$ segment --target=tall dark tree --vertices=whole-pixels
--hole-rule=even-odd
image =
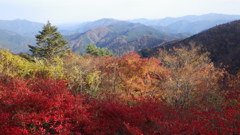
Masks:
[[[43,30],[39,32],[41,34],[36,35],[37,46],[33,46],[29,45],[30,51],[31,51],[33,56],[42,58],[51,59],[58,56],[61,56],[67,53],[68,50],[67,43],[63,38],[62,40],[62,35],[58,32],[57,31],[57,27],[50,25],[52,24],[48,21],[46,25],[43,26]]]

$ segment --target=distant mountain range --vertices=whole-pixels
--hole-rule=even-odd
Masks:
[[[183,40],[174,41],[165,43],[160,45],[159,46],[147,49],[141,51],[142,55],[146,57],[157,56],[159,53],[159,49],[163,49],[168,50],[172,48],[173,47],[185,46],[189,46],[191,43],[195,43],[197,45],[202,45],[204,51],[206,51],[210,52],[210,56],[213,62],[218,66],[226,66],[227,69],[233,73],[240,71],[240,20],[236,21],[235,21],[217,26],[204,31],[198,34],[192,36]]]
[[[35,35],[39,32],[37,31],[41,30],[44,24],[30,21],[17,19],[18,20],[0,20],[0,40],[1,48],[9,49],[10,50],[15,53],[23,52],[27,52],[28,50],[28,45],[31,44],[35,44]]]
[[[69,42],[69,44],[73,51],[78,51],[81,53],[85,53],[85,50],[88,45],[92,43],[97,45],[98,46],[103,48],[107,48],[113,51],[115,54],[120,55],[127,52],[132,51],[137,51],[144,48],[155,46],[161,43],[165,42],[165,40],[169,40],[181,37],[184,37],[184,35],[171,35],[164,33],[161,32],[153,28],[137,23],[132,23],[120,21],[113,21],[116,23],[113,23],[107,26],[104,26],[89,30],[89,31],[83,33],[71,35],[72,36],[67,36],[66,38]],[[105,18],[105,22],[109,21]],[[114,20],[108,20],[111,22]]]
[[[112,19],[101,19],[96,21],[90,22],[59,25],[57,26],[59,30],[69,42],[69,46],[75,51],[79,52],[83,54],[87,45],[93,43],[100,47],[105,47],[110,49],[117,54],[122,54],[129,51],[137,51],[140,49],[156,46],[170,40],[182,39],[190,36],[201,31],[220,24],[234,20],[240,19],[240,16],[236,15],[208,14],[204,15],[198,16],[187,16],[175,18],[168,18],[152,20],[142,19],[124,21]],[[6,48],[10,49],[14,53],[24,52],[28,52],[28,44],[35,45],[35,36],[42,28],[44,24],[25,20],[17,20],[0,20],[0,43],[2,48]]]
[[[66,24],[60,25],[58,26],[60,31],[63,35],[69,35],[77,33],[83,33],[93,29],[101,27],[105,27],[113,24],[118,24],[125,23],[125,21],[118,20],[105,18],[103,19],[97,20],[92,22],[88,22],[77,24]]]
[[[41,23],[28,21],[28,20],[17,19],[15,20],[0,20],[0,28],[1,30],[5,30],[13,32],[19,34],[23,36],[28,36],[32,37],[30,36],[37,34],[40,29],[41,31],[41,27],[42,28],[44,24]]]
[[[146,19],[139,19],[131,20],[131,22],[137,23],[141,23],[147,26],[149,26],[154,27],[154,28],[163,32],[170,33],[183,33],[196,34],[204,30],[208,29],[217,25],[223,24],[229,22],[240,19],[240,15],[230,15],[218,14],[210,13],[212,14],[207,14],[196,16],[198,15],[190,15],[181,17],[173,18],[169,17],[161,19],[150,20]]]
[[[17,33],[12,32],[7,30],[1,30],[0,28],[0,47],[3,48],[11,50],[13,52],[26,52],[28,50],[28,46],[26,45],[30,44],[34,44],[34,38],[31,38],[27,36],[23,36]]]

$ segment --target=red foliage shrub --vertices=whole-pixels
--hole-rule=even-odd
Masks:
[[[145,134],[149,135],[156,134],[210,134],[208,135],[217,134],[240,134],[239,127],[239,110],[234,110],[223,108],[221,109],[226,109],[220,112],[214,109],[204,110],[200,110],[200,108],[191,110],[184,110],[180,108],[174,108],[171,106],[163,105],[162,103],[158,103],[149,101],[131,107],[121,104],[114,103],[110,101],[99,103],[97,109],[95,109],[96,112],[94,122],[95,120],[95,124],[93,127],[94,134]]]
[[[239,102],[235,102],[235,104],[227,104],[218,109],[202,107],[187,110],[187,109],[178,108],[149,100],[142,101],[131,106],[107,100],[103,101],[88,98],[80,95],[74,96],[70,93],[66,86],[66,82],[62,80],[29,80],[27,81],[12,79],[0,79],[0,134],[12,135],[25,134],[101,134],[132,134],[136,135],[145,134],[149,135],[156,134],[232,134],[240,134],[240,109]],[[239,101],[239,96],[236,96],[235,100]],[[234,92],[239,91],[235,89]]]
[[[64,81],[42,80],[36,80],[26,81],[14,80],[10,83],[0,82],[0,118],[1,122],[0,129],[0,134],[44,134],[48,133],[53,134],[67,134],[76,132],[77,133],[85,133],[85,127],[88,127],[90,115],[87,111],[88,105],[84,103],[84,99],[80,96],[75,97],[69,93],[69,92]]]

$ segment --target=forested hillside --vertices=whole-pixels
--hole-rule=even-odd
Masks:
[[[71,54],[61,58],[57,58],[52,61],[40,60],[29,61],[16,55],[13,55],[7,51],[3,50],[0,51],[1,66],[0,93],[0,117],[1,121],[0,126],[0,134],[7,134],[91,134],[153,134],[157,133],[162,134],[239,134],[239,117],[240,77],[228,75],[223,69],[215,68],[211,62],[207,59],[207,55],[198,55],[195,50],[189,52],[183,49],[178,51],[178,56],[173,56],[169,55],[163,64],[158,59],[152,58],[142,58],[138,55],[133,53],[119,57],[108,57],[76,56]],[[187,55],[191,62],[182,61],[182,63],[174,61],[175,58],[185,60]]]
[[[162,45],[155,48],[143,50],[142,52],[144,56],[157,56],[159,53],[158,49],[162,48],[168,50],[174,47],[185,46],[190,46],[191,44],[195,44],[203,47],[203,51],[207,51],[210,53],[210,57],[213,62],[218,66],[224,67],[228,69],[230,72],[235,73],[239,71],[240,63],[239,57],[240,49],[240,21],[235,21],[221,25],[215,27],[190,37],[183,40],[172,42],[167,43]]]
[[[92,43],[98,45],[96,46],[107,48],[111,50],[116,54],[120,55],[126,53],[130,51],[136,51],[140,49],[157,45],[169,39],[176,38],[164,33],[162,33],[154,29],[140,24],[136,24],[125,22],[123,23],[119,23],[107,26],[108,27],[102,27],[94,29],[91,30],[81,34],[76,34],[72,36],[70,36],[66,38],[69,42],[69,44],[73,51],[77,51],[81,53],[85,53],[85,50],[88,45]]]
[[[66,42],[58,31],[57,27],[48,22],[36,36],[36,46],[29,45],[29,50],[32,55],[24,54],[16,55],[5,49],[0,49],[0,134],[7,135],[35,135],[58,134],[66,135],[71,134],[82,134],[86,135],[99,134],[139,135],[168,134],[202,134],[206,135],[221,134],[240,134],[240,71],[233,74],[223,68],[216,67],[211,60],[211,52],[204,52],[201,47],[196,45],[186,46],[178,46],[170,51],[166,50],[161,50],[158,58],[143,58],[138,54],[134,52],[130,52],[121,56],[116,56],[112,54],[110,50],[101,48],[94,45],[87,46],[87,55],[81,56],[69,50]],[[224,28],[232,26],[238,26],[238,21],[232,23],[220,26]],[[216,27],[209,31],[215,31]]]

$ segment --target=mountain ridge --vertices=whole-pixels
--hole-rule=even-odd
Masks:
[[[240,15],[227,15],[223,14],[209,13],[210,14],[196,15],[190,15],[179,17],[165,17],[167,18],[148,20],[149,19],[141,20],[132,20],[132,22],[137,22],[150,26],[154,27],[156,29],[164,31],[162,32],[171,33],[175,32],[182,33],[189,33],[196,34],[204,30],[208,29],[217,25],[223,24],[229,22],[240,19]]]
[[[135,47],[143,45],[139,41],[145,42],[150,41],[150,40],[158,43],[162,43],[164,40],[162,39],[169,39],[173,38],[164,33],[162,33],[150,27],[141,24],[127,23],[123,22],[125,23],[114,24],[104,27],[102,27],[90,30],[84,33],[76,34],[72,36],[67,37],[68,40],[71,48],[75,51],[79,50],[81,52],[79,53],[84,53],[84,49],[91,43],[95,44],[99,47],[107,48],[120,55],[121,54],[125,53],[117,49],[118,48],[125,48],[126,52],[131,51],[135,51],[140,47]],[[139,42],[138,46],[135,42]],[[142,43],[145,44],[146,46],[146,43]],[[148,43],[151,44],[152,46],[152,43]],[[131,47],[129,46],[132,45]]]
[[[114,49],[116,49],[119,44],[121,46],[118,48],[129,48],[129,50],[136,50],[132,45],[137,46],[141,40],[144,46],[146,47],[152,47],[162,43],[162,40],[166,40],[179,39],[183,38],[188,37],[202,30],[204,30],[212,26],[215,26],[222,23],[226,21],[226,20],[221,21],[221,20],[214,21],[214,18],[219,18],[228,19],[234,18],[234,16],[221,14],[206,14],[206,15],[196,16],[192,15],[176,18],[164,18],[162,23],[166,24],[173,19],[181,20],[183,21],[172,23],[170,27],[160,26],[146,26],[140,23],[132,23],[128,21],[106,18],[90,22],[80,23],[76,23],[72,25],[58,26],[58,30],[63,36],[64,34],[65,39],[69,39],[70,36],[73,40],[81,33],[92,33],[87,35],[83,39],[85,43],[95,43],[98,41],[102,41],[96,45],[103,47],[108,47]],[[4,30],[0,36],[0,41],[4,47],[9,49],[15,53],[24,52],[28,51],[26,44],[34,45],[35,36],[42,28],[44,24],[21,19],[15,20],[0,20],[0,29]],[[197,20],[197,22],[189,23],[185,20]],[[9,32],[14,33],[19,35],[17,36],[12,36]],[[96,29],[102,29],[102,32],[96,32]],[[201,16],[208,22],[205,21],[201,22]],[[79,46],[72,49],[78,50]],[[136,29],[134,29],[134,26],[130,26],[133,24],[135,25]],[[162,37],[155,36],[157,35],[162,35]],[[238,18],[237,14],[234,19]],[[104,33],[107,34],[103,38]],[[84,47],[79,49],[86,49]],[[112,28],[111,25],[115,25]],[[100,28],[104,26],[106,28]],[[93,34],[94,30],[96,34]],[[153,42],[156,43],[153,46]],[[131,27],[128,31],[127,29]],[[187,30],[191,30],[190,32]],[[149,46],[146,44],[150,44]],[[111,29],[108,28],[111,27]]]
[[[238,21],[234,21],[216,26],[207,30],[201,32],[201,33],[197,34],[185,39],[178,41],[171,42],[160,45],[160,46],[149,49],[142,50],[141,53],[145,56],[155,56],[159,53],[158,50],[160,49],[164,49],[168,50],[174,47],[187,46],[188,46],[192,43],[195,43],[196,45],[200,45],[203,47],[204,51],[206,51],[210,52],[210,56],[211,60],[215,63],[215,65],[220,67],[224,67],[228,70],[234,73],[238,72],[240,69],[240,36],[239,38],[240,32],[240,20],[236,20]]]

